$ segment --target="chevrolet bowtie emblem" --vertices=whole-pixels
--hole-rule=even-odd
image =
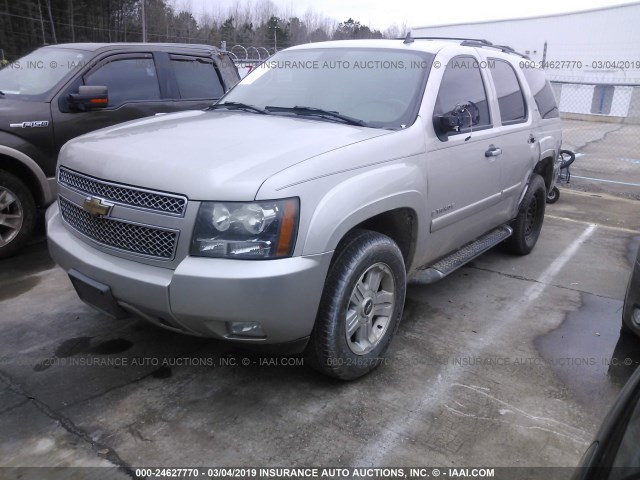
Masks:
[[[105,203],[102,199],[94,197],[87,197],[84,202],[83,206],[84,210],[94,217],[101,216],[107,216],[110,212],[114,204]]]

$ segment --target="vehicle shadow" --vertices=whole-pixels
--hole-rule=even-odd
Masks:
[[[635,371],[640,365],[640,338],[630,334],[621,334],[613,351],[607,372],[612,381],[620,385],[624,385]]]

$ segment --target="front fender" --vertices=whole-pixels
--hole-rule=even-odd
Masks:
[[[347,232],[366,220],[382,213],[401,208],[408,208],[414,211],[417,219],[426,218],[426,205],[424,183],[420,182],[422,174],[418,167],[399,162],[364,172],[349,178],[330,189],[317,204],[309,223],[302,251],[304,255],[319,253],[334,250]],[[421,237],[420,232],[421,223],[418,221],[417,239]]]
[[[300,223],[294,255],[313,255],[333,251],[346,233],[358,224],[379,214],[400,208],[407,208],[413,210],[417,219],[430,218],[426,213],[426,173],[424,128],[419,120],[411,127],[398,131],[390,131],[376,137],[335,149],[298,163],[278,173],[265,181],[257,193],[255,200],[292,197],[299,197],[301,201]]]

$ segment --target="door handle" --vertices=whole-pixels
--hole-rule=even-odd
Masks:
[[[494,147],[492,144],[486,152],[485,150],[485,157],[496,157],[502,154],[502,150],[500,148]]]

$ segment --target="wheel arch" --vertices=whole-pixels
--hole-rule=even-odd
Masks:
[[[43,172],[35,161],[25,154],[12,148],[6,146],[0,145],[0,169],[12,174],[22,180],[32,193],[35,201],[38,206],[44,206],[48,204],[54,199],[47,179]]]
[[[397,194],[363,206],[353,211],[340,222],[332,224],[332,230],[320,233],[319,223],[328,224],[324,222],[312,222],[304,249],[313,249],[319,251],[326,251],[337,250],[343,239],[352,231],[356,229],[364,229],[374,231],[388,236],[395,241],[402,253],[406,270],[410,269],[415,257],[420,233],[419,219],[425,217],[419,206],[419,201],[423,198],[416,190]]]
[[[540,175],[544,180],[547,191],[550,189],[553,183],[553,175],[554,171],[555,157],[551,156],[547,156],[539,161],[534,168],[533,173]]]
[[[354,227],[349,231],[356,229],[361,229],[373,231],[390,237],[398,246],[402,254],[407,272],[415,256],[415,251],[417,243],[417,213],[412,208],[406,207],[401,207],[391,210],[385,211],[367,219]]]

